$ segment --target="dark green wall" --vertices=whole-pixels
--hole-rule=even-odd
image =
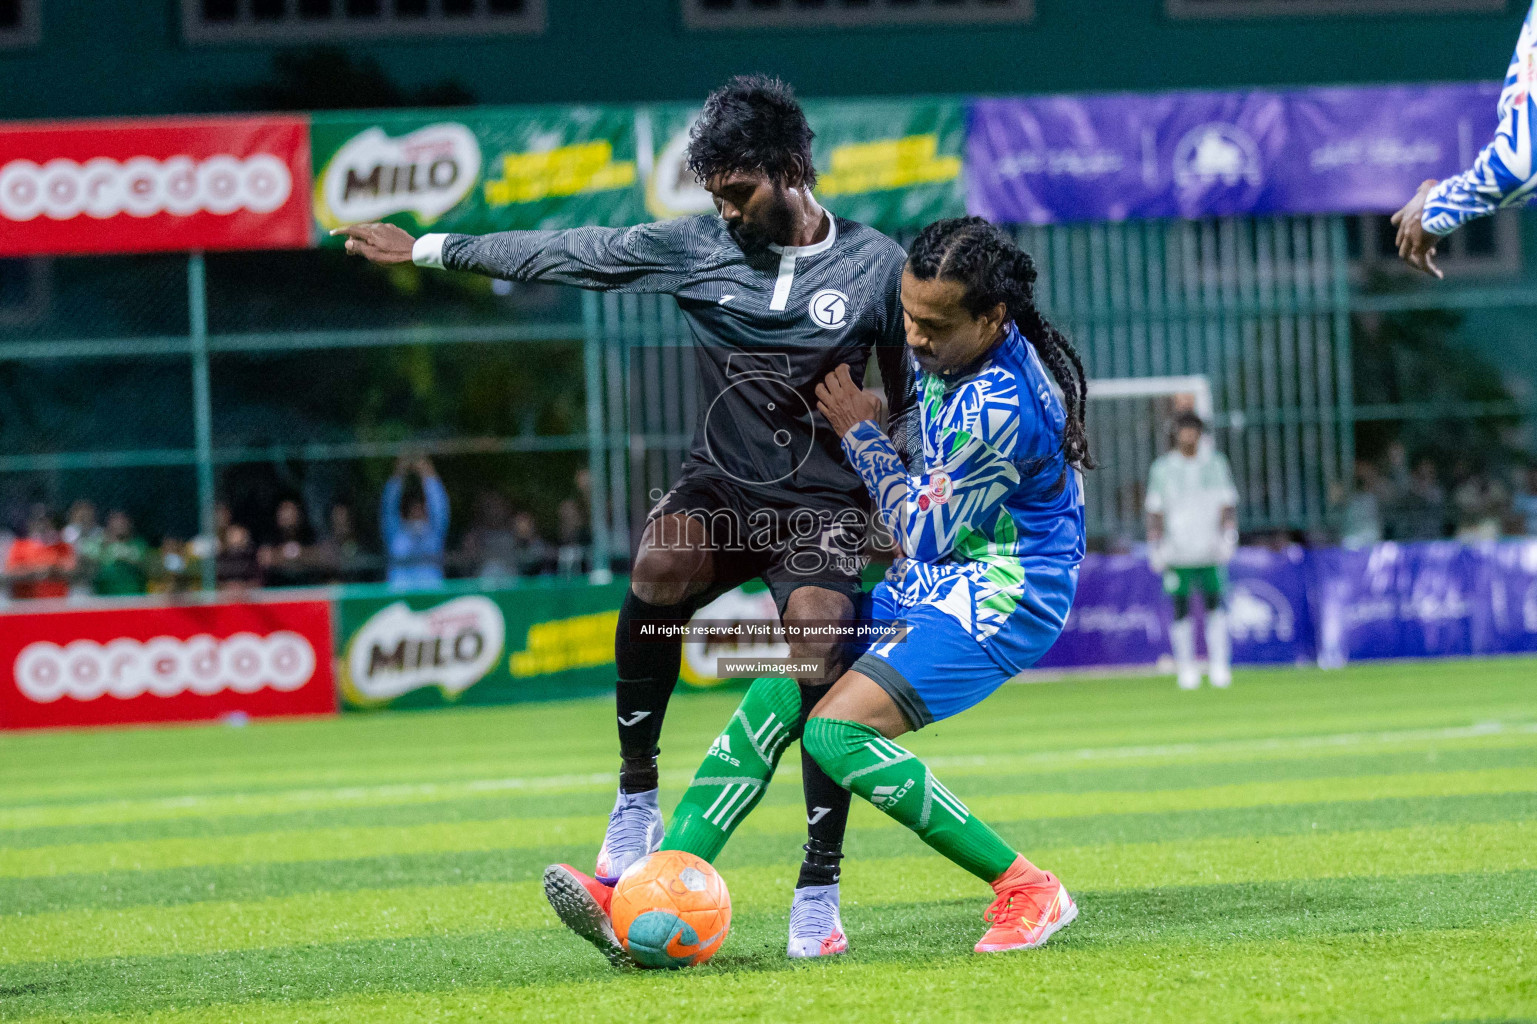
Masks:
[[[731,73],[760,69],[785,75],[806,95],[1058,92],[1352,82],[1497,79],[1505,69],[1527,0],[1510,0],[1503,14],[1180,22],[1162,16],[1162,0],[1039,0],[1034,24],[1011,27],[715,32],[685,32],[676,0],[548,0],[548,29],[543,36],[350,44],[349,53],[376,59],[396,82],[410,88],[457,80],[482,103],[663,100],[699,97]],[[274,47],[247,45],[190,46],[182,43],[177,0],[42,0],[43,42],[32,50],[0,51],[0,119],[237,110],[252,106],[241,90],[269,78]]]

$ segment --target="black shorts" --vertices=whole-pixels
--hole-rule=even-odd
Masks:
[[[648,516],[648,523],[663,515],[685,514],[705,524],[714,556],[715,580],[699,601],[701,605],[749,580],[759,577],[769,586],[782,616],[791,593],[804,586],[819,587],[842,593],[857,605],[863,589],[861,577],[869,558],[863,553],[871,516],[864,507],[809,500],[804,494],[755,484],[750,492],[730,479],[686,467],[674,487],[659,500]],[[669,540],[662,528],[652,542],[665,545]]]

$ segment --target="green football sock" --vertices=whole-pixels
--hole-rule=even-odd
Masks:
[[[785,748],[799,736],[801,702],[798,684],[790,679],[758,679],[753,683],[723,732],[716,738],[674,814],[661,849],[685,851],[713,862],[734,829],[760,800]]]
[[[999,878],[1020,856],[988,826],[973,816],[962,802],[946,789],[917,757],[875,730],[860,723],[814,717],[806,724],[803,744],[833,780],[873,803],[876,807],[917,833],[928,845],[989,884]]]

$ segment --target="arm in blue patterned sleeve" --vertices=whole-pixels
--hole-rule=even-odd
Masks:
[[[1533,4],[1523,25],[1498,105],[1499,125],[1494,139],[1480,153],[1471,168],[1436,185],[1426,198],[1422,218],[1424,231],[1444,237],[1467,222],[1493,213],[1496,209],[1528,202],[1537,190],[1537,171],[1534,167],[1533,129],[1537,116],[1537,2]]]
[[[993,521],[998,508],[1020,482],[1019,470],[1008,456],[983,438],[986,423],[999,424],[1008,438],[1017,437],[1017,402],[1011,387],[990,404],[986,388],[974,383],[980,402],[954,402],[940,428],[940,460],[921,474],[909,475],[889,438],[871,421],[860,422],[842,438],[843,449],[875,500],[878,514],[896,538],[904,555],[922,562],[937,563],[949,555],[961,538]],[[989,408],[1013,415],[979,417],[972,414]]]

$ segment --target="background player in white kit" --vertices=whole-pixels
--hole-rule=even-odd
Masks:
[[[1210,446],[1201,444],[1205,426],[1197,414],[1187,411],[1177,417],[1174,427],[1174,447],[1154,462],[1149,474],[1145,504],[1150,565],[1163,575],[1164,590],[1174,599],[1175,618],[1170,635],[1181,689],[1198,689],[1201,677],[1195,656],[1195,626],[1191,611],[1192,594],[1200,593],[1206,605],[1205,629],[1210,681],[1217,688],[1231,684],[1230,644],[1225,600],[1227,565],[1237,548],[1237,494],[1227,458]]]

